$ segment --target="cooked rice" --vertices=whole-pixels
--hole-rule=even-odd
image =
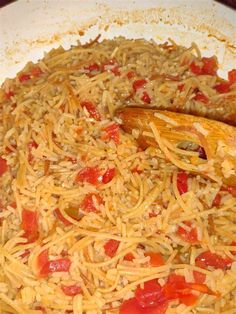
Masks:
[[[189,64],[193,61],[199,62],[201,56],[195,44],[188,48],[179,46],[174,43],[158,45],[151,41],[118,39],[90,43],[85,47],[79,44],[67,51],[62,48],[50,51],[38,64],[29,63],[14,80],[6,80],[0,91],[1,114],[0,141],[0,155],[7,160],[8,170],[0,178],[1,185],[0,234],[0,313],[73,313],[78,314],[119,313],[119,308],[123,301],[132,298],[137,286],[156,278],[163,287],[170,273],[182,274],[188,282],[193,282],[193,269],[207,275],[205,283],[211,290],[219,292],[220,298],[202,293],[195,305],[189,306],[174,301],[169,303],[167,313],[236,313],[236,246],[232,244],[236,239],[236,200],[230,193],[221,190],[221,185],[197,175],[191,175],[188,179],[188,191],[181,195],[178,189],[177,176],[179,169],[166,159],[162,149],[151,147],[142,152],[136,141],[139,130],[133,130],[133,136],[125,133],[117,125],[119,139],[107,136],[106,128],[113,127],[115,111],[120,107],[134,104],[143,105],[142,95],[145,90],[151,100],[150,107],[156,104],[165,109],[174,104],[184,103],[199,110],[205,110],[202,103],[193,99],[196,89],[200,90],[219,106],[236,96],[235,86],[224,98],[213,89],[218,77],[208,75],[194,76],[189,69]],[[69,272],[55,272],[39,279],[38,256],[48,248],[50,261],[66,257],[71,261]],[[207,250],[232,259],[232,266],[226,270],[197,267],[194,260],[201,253]],[[111,181],[95,185],[77,180],[78,173],[86,167],[97,167],[102,177],[108,169],[115,169],[115,174]],[[22,212],[26,209],[37,213],[39,238],[34,241],[28,241],[22,229]],[[191,228],[185,224],[186,219],[191,221],[197,231],[199,243],[193,244],[184,241],[177,233],[179,226],[188,232]],[[165,265],[156,267],[150,266],[150,257],[144,254],[151,251],[163,254]],[[103,246],[112,239],[120,242],[114,257],[107,256]],[[65,295],[61,287],[77,284],[83,292],[73,297]],[[80,204],[90,192],[96,210],[90,212]],[[82,105],[84,101],[92,102],[102,119],[93,118],[87,107]],[[148,82],[134,93],[133,82],[144,78]],[[211,205],[219,191],[222,201],[218,207]],[[77,220],[68,215],[68,208],[77,210]],[[131,262],[124,259],[127,253],[132,253],[134,258]],[[158,144],[166,146],[160,135],[157,139]],[[62,218],[55,214],[56,207],[60,210]],[[179,84],[185,84],[182,92],[178,88]],[[230,164],[221,164],[228,171]],[[63,218],[72,224],[64,225]],[[154,128],[152,136],[157,137]]]

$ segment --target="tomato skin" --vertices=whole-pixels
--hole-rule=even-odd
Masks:
[[[203,57],[202,59],[203,65],[202,70],[202,74],[211,75],[213,76],[216,75],[218,67],[216,58],[215,57],[211,57],[207,58],[208,57]]]
[[[35,77],[36,77],[40,76],[43,72],[42,71],[39,67],[35,67],[31,69],[31,75]]]
[[[28,239],[28,241],[29,241],[33,242],[37,240],[39,236],[38,227],[38,217],[37,212],[25,209],[23,209],[22,214],[22,225],[21,223],[22,228],[24,231],[24,237]]]
[[[198,230],[194,227],[193,227],[191,222],[189,221],[184,221],[183,223],[192,229],[189,231],[185,229],[180,226],[178,228],[177,232],[178,236],[182,238],[182,240],[183,240],[189,243],[199,243],[197,231]]]
[[[163,295],[162,288],[155,278],[154,280],[146,281],[144,284],[143,290],[139,285],[137,288],[135,292],[135,297],[137,300],[140,306],[144,308],[146,307],[150,307],[155,306],[159,304],[165,303],[167,301]]]
[[[214,88],[217,92],[223,94],[221,93],[226,93],[230,92],[230,88],[231,84],[230,82],[222,82],[214,86]]]
[[[124,301],[120,308],[119,314],[165,314],[168,307],[168,303],[161,304],[157,306],[144,308],[140,305],[139,304],[136,298],[131,298],[131,299]]]
[[[149,104],[151,103],[151,99],[147,92],[145,91],[144,91],[141,97],[141,100],[146,103]]]
[[[190,64],[189,68],[190,67],[191,72],[195,74],[196,75],[201,75],[202,73],[202,67],[197,65],[194,61]]]
[[[82,291],[81,287],[75,284],[73,285],[68,286],[64,285],[61,285],[61,288],[65,295],[70,296],[75,296],[82,293]]]
[[[8,91],[10,92],[5,93],[6,98],[9,99],[13,96],[14,96],[14,92],[12,91]]]
[[[204,283],[206,279],[206,275],[202,273],[197,271],[193,271],[193,276],[196,283],[202,284]]]
[[[43,251],[39,254],[39,255],[37,259],[37,266],[39,270],[38,277],[43,277],[47,275],[42,272],[43,267],[47,264],[49,256],[48,255],[48,249],[47,249]]]
[[[160,253],[156,252],[147,252],[143,254],[147,257],[148,255],[150,258],[150,265],[155,267],[162,266],[165,264],[163,256]]]
[[[117,123],[114,123],[109,125],[103,129],[106,133],[103,137],[104,140],[112,140],[118,145],[120,141],[119,130],[120,127],[119,126]]]
[[[232,84],[236,83],[236,69],[232,69],[232,70],[228,72],[228,79],[231,84]]]
[[[127,253],[124,257],[124,260],[129,261],[133,261],[134,257],[135,256],[131,253]]]
[[[45,277],[49,275],[50,273],[59,272],[68,272],[70,268],[71,262],[68,258],[60,258],[60,259],[49,261],[46,262],[42,267],[40,271],[40,275],[41,277]]]
[[[143,87],[147,82],[148,81],[144,79],[140,79],[133,82],[133,88],[136,93],[137,91],[137,90]]]
[[[230,193],[232,196],[236,197],[236,187],[232,186],[223,186],[221,189],[221,191],[225,191]]]
[[[97,185],[101,182],[102,178],[100,171],[97,167],[86,167],[82,169],[78,172],[78,173],[75,180],[77,183],[82,182],[87,182],[91,184],[96,186]]]
[[[98,210],[95,206],[94,201],[93,203],[93,198],[96,198],[96,200],[98,204],[99,205],[104,203],[102,199],[99,194],[95,193],[90,193],[86,195],[80,206],[82,210],[83,210],[87,212],[98,212]]]
[[[110,257],[113,257],[115,255],[120,243],[120,242],[116,240],[110,239],[109,241],[104,244],[104,246],[105,254]]]
[[[186,172],[180,171],[182,172],[178,172],[177,177],[177,187],[180,194],[181,195],[187,192],[188,190],[188,181],[187,183],[188,178],[188,174]]]
[[[107,169],[107,170],[102,177],[102,183],[106,184],[110,182],[114,177],[116,173],[116,169],[114,168],[111,168]]]
[[[221,195],[218,193],[217,193],[212,203],[212,206],[217,207],[220,205],[221,201]]]
[[[86,108],[91,118],[93,118],[98,121],[102,120],[101,119],[101,116],[97,108],[92,102],[88,101],[83,101],[82,103],[81,101],[81,106]]]
[[[208,103],[209,101],[208,97],[203,94],[204,93],[198,92],[193,99],[197,101],[203,102],[204,103]]]
[[[19,80],[22,84],[22,82],[26,82],[27,81],[31,79],[29,78],[31,78],[29,74],[22,74],[19,76]]]
[[[182,92],[184,88],[184,84],[179,84],[181,85],[178,85],[177,89],[181,92]]]
[[[66,226],[68,226],[72,224],[72,223],[65,218],[64,217],[61,213],[59,209],[60,208],[56,208],[54,211],[54,212],[59,220]]]
[[[5,159],[0,156],[0,177],[5,173],[8,171],[8,167],[7,162]]]
[[[85,67],[85,69],[91,72],[96,71],[100,71],[100,67],[97,63],[93,63],[93,64],[88,65],[90,66]]]
[[[212,267],[216,269],[220,269],[225,270],[230,269],[233,261],[228,257],[223,257],[215,253],[211,253],[210,251],[206,251],[202,253],[196,258],[196,265],[203,268],[207,268],[208,266]]]
[[[131,78],[135,77],[136,73],[133,71],[129,71],[126,75],[128,79],[133,79]]]

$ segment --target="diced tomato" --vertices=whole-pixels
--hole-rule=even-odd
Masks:
[[[24,251],[20,256],[23,258],[28,257],[30,253],[30,251],[31,250],[28,249],[24,250]]]
[[[96,167],[86,167],[82,169],[78,172],[78,173],[75,180],[77,183],[82,182],[87,182],[93,185],[98,185],[102,180],[102,178],[100,170]]]
[[[201,75],[202,73],[202,67],[198,65],[193,61],[190,65],[189,67],[190,67],[191,72],[195,74],[196,75]]]
[[[149,104],[151,103],[151,99],[147,92],[145,91],[144,91],[141,97],[141,100],[146,103]]]
[[[140,167],[137,166],[132,169],[131,170],[132,173],[136,173],[141,174],[143,171],[138,168]]]
[[[38,227],[38,217],[37,212],[25,209],[23,209],[22,214],[22,228],[24,231],[24,237],[28,239],[31,242],[33,242],[37,240],[39,236]]]
[[[128,79],[133,79],[131,78],[135,77],[136,73],[134,71],[130,71],[126,74]]]
[[[232,70],[228,72],[228,79],[230,82],[232,84],[236,83],[236,69],[232,69]]]
[[[135,293],[135,297],[137,300],[140,306],[144,307],[142,308],[153,306],[160,304],[161,304],[167,301],[164,296],[163,293],[162,288],[155,278],[154,280],[146,281],[144,284],[143,290],[140,286],[136,289]]]
[[[189,243],[197,243],[199,242],[198,238],[197,229],[194,227],[193,227],[191,222],[190,221],[186,221],[183,223],[191,229],[189,231],[185,229],[180,226],[178,228],[177,233],[182,239],[183,240]]]
[[[134,257],[135,256],[131,253],[127,253],[124,257],[124,260],[129,261],[133,261]]]
[[[102,183],[106,184],[110,182],[114,177],[116,173],[116,169],[114,168],[109,168],[104,174],[102,177]]]
[[[86,109],[88,112],[90,116],[91,117],[98,121],[102,120],[101,119],[101,116],[97,108],[92,102],[88,101],[83,101],[82,103],[81,101],[81,106],[86,108]]]
[[[95,205],[94,202],[94,198],[96,199],[96,203],[99,205],[100,205],[104,203],[103,200],[99,194],[95,193],[90,193],[86,195],[84,199],[80,205],[81,209],[87,212],[98,212],[98,210]]]
[[[14,92],[12,91],[8,91],[10,92],[5,93],[6,98],[10,99],[13,95],[14,97]]]
[[[182,92],[184,88],[184,84],[179,84],[181,85],[177,85],[179,86],[177,87],[180,92]]]
[[[208,97],[203,94],[204,93],[198,92],[193,98],[194,100],[199,101],[204,103],[208,103],[209,101]]]
[[[149,218],[157,217],[158,216],[158,212],[155,212],[154,210],[149,213]]]
[[[76,157],[72,157],[68,156],[70,157],[66,157],[66,160],[70,161],[72,164],[76,164],[77,162],[77,158]]]
[[[215,57],[211,57],[207,58],[208,57],[203,57],[202,59],[203,65],[202,70],[202,74],[212,75],[216,75],[218,67],[217,60]]]
[[[41,75],[43,73],[41,69],[39,68],[41,67],[35,67],[31,69],[31,74],[32,76],[37,77]]]
[[[165,314],[168,307],[168,303],[166,302],[162,304],[158,304],[157,306],[143,307],[140,305],[136,298],[132,298],[123,302],[120,308],[119,314]]]
[[[230,90],[231,83],[229,82],[222,82],[214,86],[214,89],[219,93],[228,93]]]
[[[135,92],[139,89],[143,87],[147,82],[148,81],[144,79],[140,79],[133,82],[133,88]]]
[[[163,256],[160,253],[156,252],[147,252],[144,254],[147,258],[148,255],[150,258],[150,265],[155,267],[164,265],[165,264]]]
[[[182,171],[183,172],[178,172],[177,177],[177,187],[180,194],[181,195],[187,192],[188,190],[188,175],[187,173]]]
[[[24,82],[30,80],[30,78],[31,78],[29,74],[21,74],[19,77],[19,81],[22,82]]]
[[[59,220],[66,226],[73,224],[70,222],[65,218],[64,217],[61,213],[59,209],[60,208],[56,208],[54,211],[54,212]]]
[[[105,253],[107,256],[112,257],[115,255],[120,243],[120,242],[116,240],[110,239],[109,241],[105,243],[104,247]]]
[[[34,157],[32,153],[33,149],[37,149],[38,145],[35,141],[30,141],[28,145],[28,160],[30,164],[33,160],[34,158]]]
[[[49,261],[46,262],[42,267],[40,271],[40,277],[45,277],[49,275],[50,273],[59,272],[69,272],[71,261],[67,258],[60,258],[60,259]]]
[[[102,65],[102,71],[109,71],[113,73],[113,74],[117,76],[120,75],[119,65],[118,64],[117,60],[113,59],[112,59],[110,60],[109,60]]]
[[[66,286],[67,285],[62,285],[61,288],[65,295],[70,296],[75,296],[82,293],[82,290],[80,286],[75,284],[74,285]]]
[[[91,72],[96,71],[96,72],[100,71],[100,67],[97,63],[93,63],[93,64],[88,65],[90,66],[85,67],[85,69]]]
[[[235,249],[236,249],[236,241],[234,241],[229,245],[235,247]],[[231,254],[235,256],[236,256],[236,250],[235,250],[230,252],[232,253]]]
[[[221,191],[225,191],[230,193],[232,196],[236,197],[236,187],[232,186],[223,186],[221,189]]]
[[[204,284],[202,283],[204,283],[206,279],[206,275],[205,274],[198,271],[193,271],[193,276],[196,283]]]
[[[39,271],[37,276],[42,277],[46,275],[42,273],[42,271],[43,267],[48,263],[49,257],[48,249],[47,249],[43,251],[39,254],[39,255],[37,259],[37,266]]]
[[[217,193],[212,203],[212,206],[217,207],[220,205],[221,201],[221,195],[218,193]]]
[[[101,138],[104,140],[113,140],[115,144],[117,144],[118,145],[120,141],[119,126],[117,123],[113,123],[107,126],[108,127],[103,128],[103,132],[104,130],[106,134]]]
[[[231,266],[233,261],[228,257],[223,257],[215,253],[213,253],[209,251],[206,251],[202,253],[196,258],[196,265],[203,268],[207,268],[208,266],[212,267],[216,269],[221,269],[223,270],[230,269]]]
[[[3,158],[0,156],[0,177],[5,173],[7,172],[8,168],[7,161]]]

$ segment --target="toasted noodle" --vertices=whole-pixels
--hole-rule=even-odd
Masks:
[[[79,44],[67,51],[62,48],[50,51],[38,64],[29,63],[14,79],[5,81],[0,91],[0,196],[0,313],[101,314],[118,314],[124,301],[133,298],[138,286],[145,287],[146,282],[152,280],[164,287],[171,273],[184,276],[187,283],[195,283],[194,274],[206,279],[203,286],[194,286],[196,290],[191,292],[192,297],[198,296],[196,304],[186,305],[177,298],[168,302],[166,314],[181,313],[236,313],[236,227],[236,193],[235,186],[235,128],[217,122],[185,116],[186,125],[176,114],[157,110],[145,127],[136,124],[137,118],[144,123],[143,109],[131,109],[135,118],[132,125],[125,123],[123,107],[136,106],[154,107],[197,114],[233,123],[236,95],[235,84],[231,84],[228,93],[219,93],[214,87],[222,81],[216,74],[205,74],[197,75],[190,70],[190,64],[202,65],[201,55],[195,43],[189,48],[180,47],[172,41],[161,45],[143,40],[127,40],[121,37],[100,42],[98,38],[83,46]],[[224,267],[197,264],[197,256],[209,251],[220,256],[218,263],[227,263]],[[207,96],[209,101],[207,105],[199,100],[207,100],[199,92]],[[198,148],[204,149],[201,157]],[[140,137],[147,142],[140,143]]]

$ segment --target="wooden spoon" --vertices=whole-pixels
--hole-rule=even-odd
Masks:
[[[140,146],[144,149],[150,146],[155,146],[160,148],[165,155],[166,158],[182,169],[201,174],[221,183],[221,180],[226,185],[236,186],[236,128],[227,124],[201,117],[161,110],[132,107],[126,107],[116,111],[116,116],[122,121],[121,125],[124,131],[135,135]],[[190,142],[199,145],[204,148],[207,157],[206,160],[200,158],[198,154],[194,156],[186,152],[182,149],[177,148],[184,142]]]

